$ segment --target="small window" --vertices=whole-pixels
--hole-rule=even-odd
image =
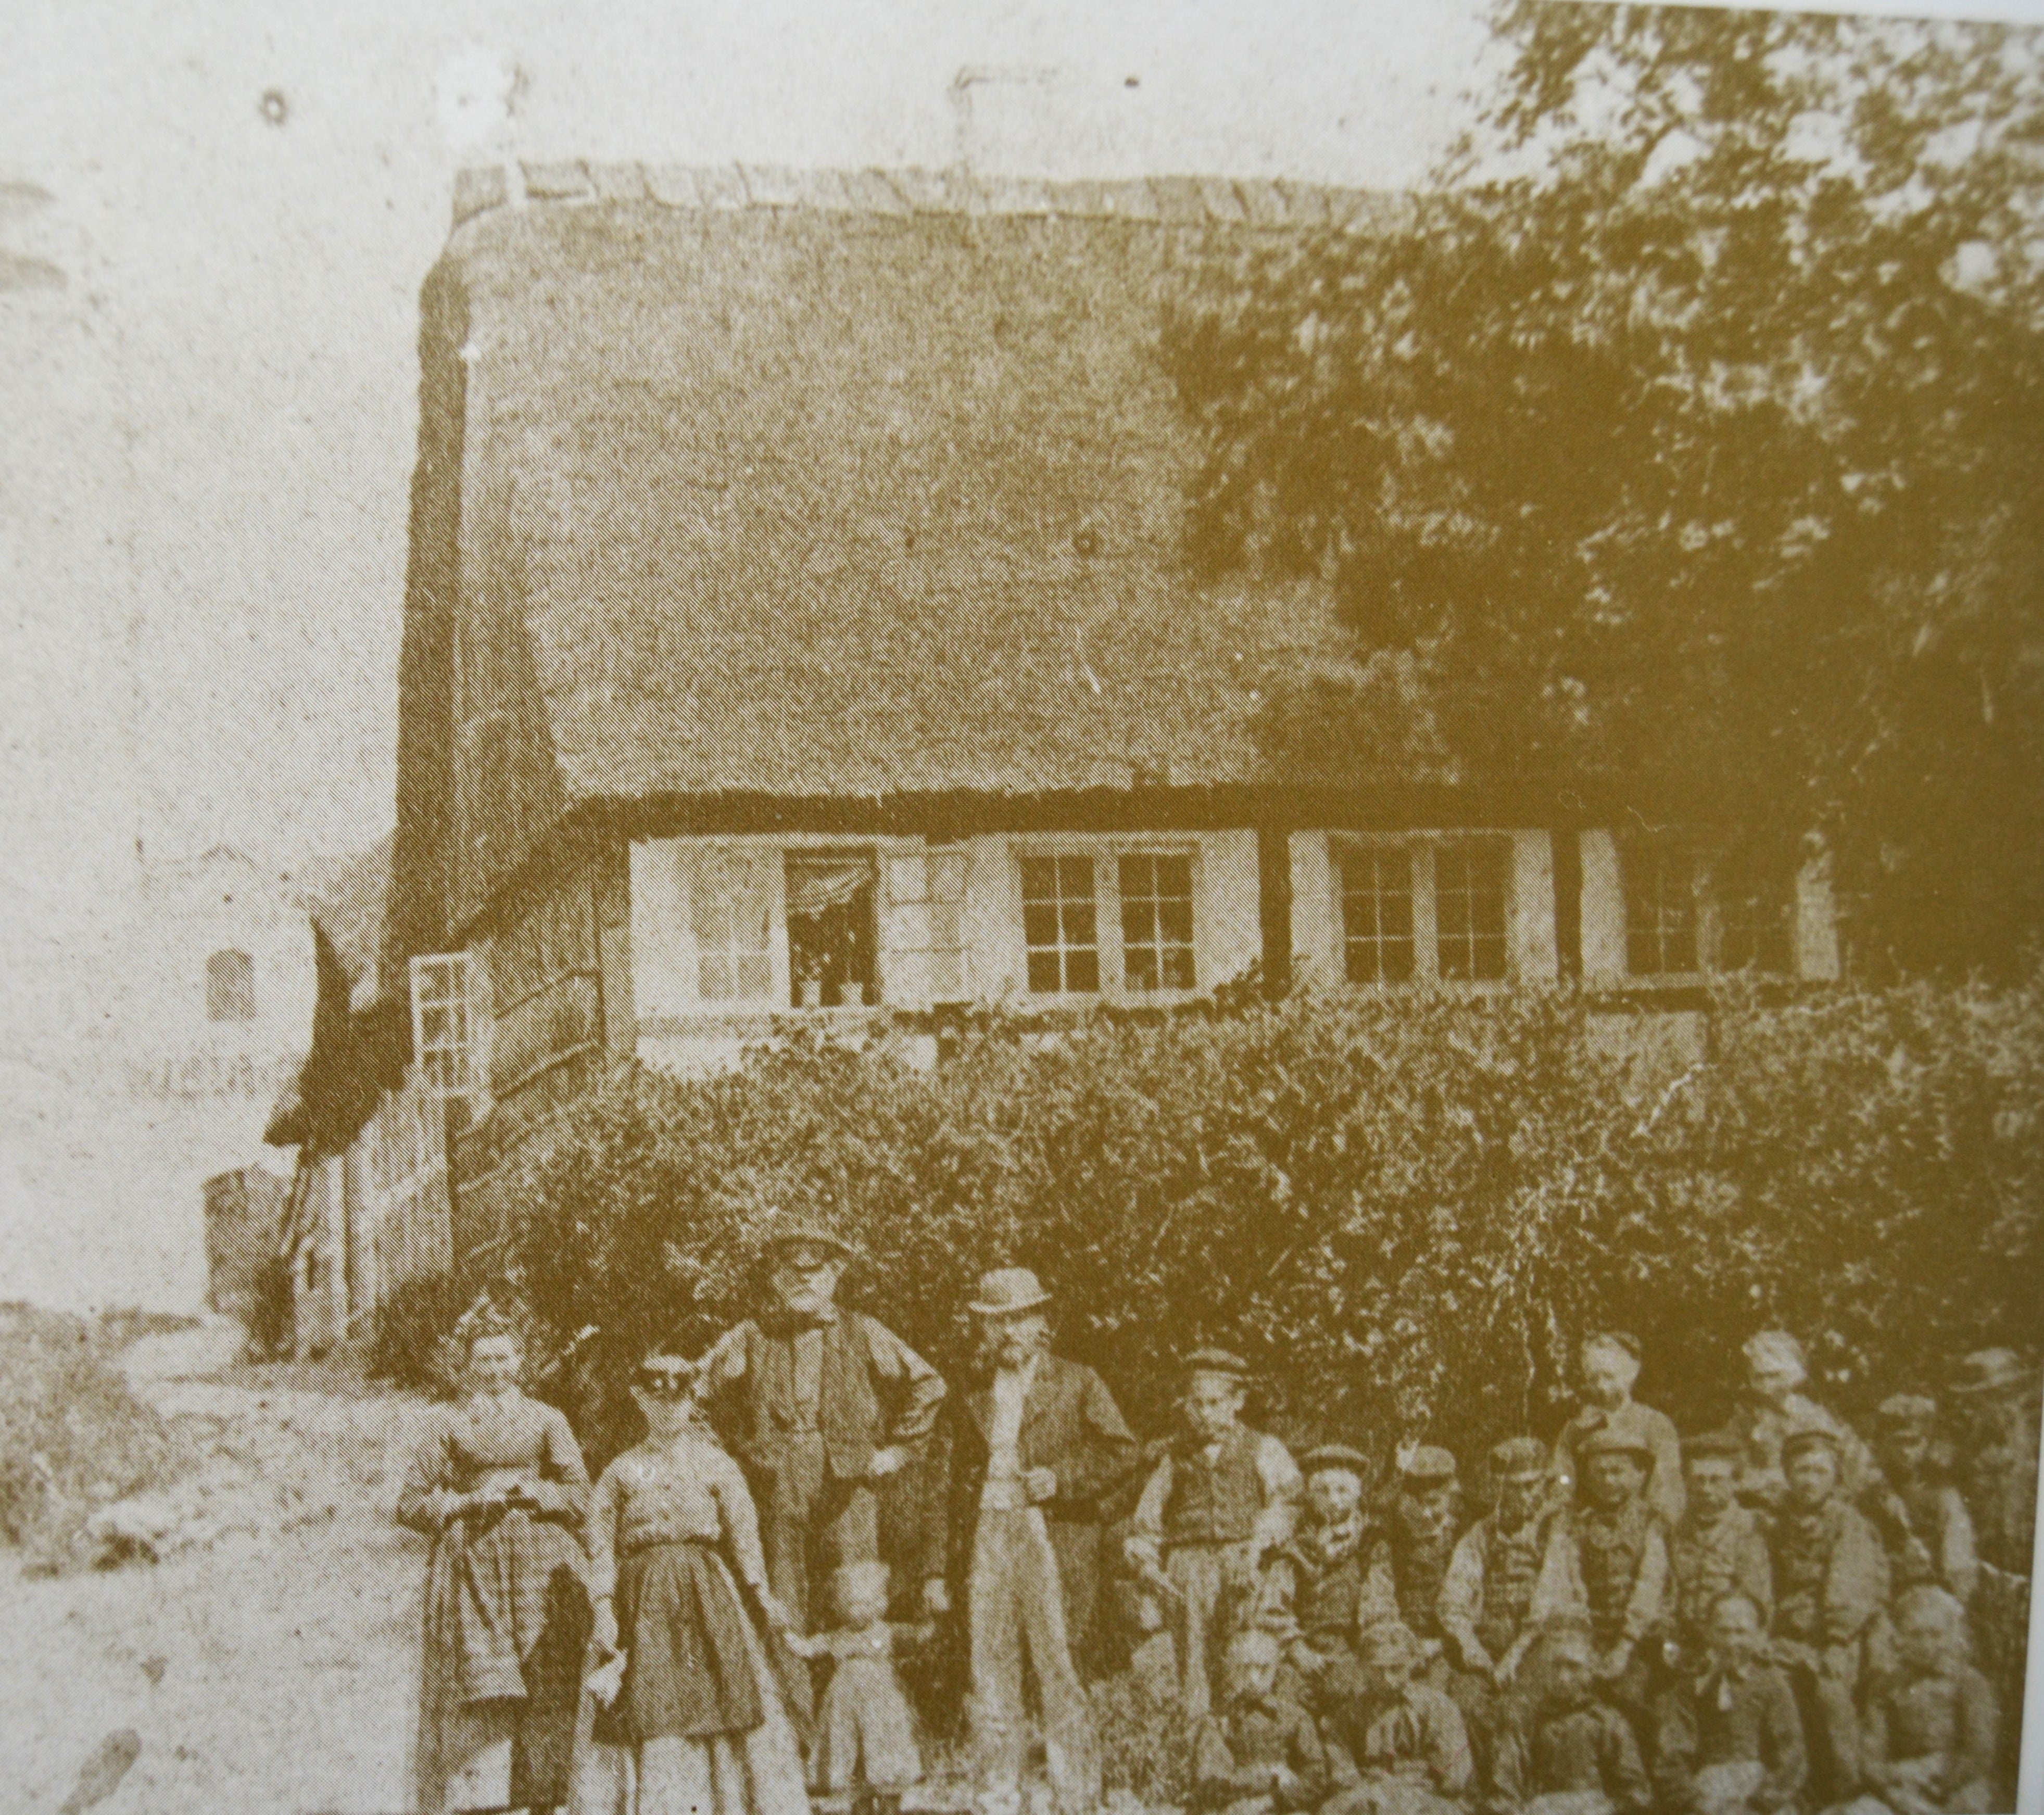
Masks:
[[[1404,983],[1412,980],[1415,969],[1412,860],[1409,848],[1401,846],[1355,845],[1340,850],[1339,858],[1346,975],[1349,982],[1363,984]]]
[[[1192,860],[1186,854],[1128,854],[1120,858],[1118,869],[1123,942],[1124,987],[1131,992],[1189,991],[1196,987],[1193,924]]]
[[[1435,855],[1436,945],[1439,976],[1450,980],[1498,980],[1507,976],[1505,846],[1499,839],[1481,838],[1443,842]]]
[[[206,1018],[211,1022],[239,1022],[255,1019],[256,1013],[253,960],[249,954],[238,950],[228,950],[213,953],[207,960],[206,974]]]
[[[766,1000],[772,997],[772,875],[769,863],[778,861],[778,854],[747,850],[706,851],[697,863],[690,893],[690,914],[697,955],[698,997],[708,1001]]]
[[[1036,994],[1096,993],[1100,987],[1093,863],[1089,856],[1026,857],[1020,860],[1028,989]]]
[[[459,1099],[475,1107],[487,1092],[488,989],[481,963],[474,954],[465,952],[413,958],[410,965],[414,1060],[428,1088],[443,1099]]]
[[[877,864],[871,851],[840,855],[790,855],[786,859],[786,882],[791,1001],[797,1007],[857,1006],[875,1002]]]
[[[1627,969],[1631,975],[1646,976],[1691,973],[1698,969],[1695,900],[1695,871],[1692,855],[1686,846],[1669,840],[1643,839],[1627,843],[1623,854],[1623,884],[1625,902]]]

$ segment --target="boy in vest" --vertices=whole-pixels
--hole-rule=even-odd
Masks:
[[[1651,1790],[1629,1720],[1596,1694],[1596,1653],[1590,1633],[1582,1626],[1566,1623],[1544,1632],[1539,1645],[1543,1690],[1537,1706],[1508,1724],[1498,1738],[1488,1815],[1645,1815],[1653,1801]]]
[[[777,1598],[807,1629],[823,1610],[811,1597],[839,1566],[878,1556],[877,1485],[899,1472],[932,1429],[946,1387],[930,1365],[874,1318],[837,1309],[835,1295],[853,1251],[828,1231],[806,1223],[776,1231],[763,1249],[774,1303],[767,1312],[728,1331],[704,1359],[698,1393],[745,1468],[758,1507],[769,1583]],[[805,1739],[814,1703],[809,1667],[777,1646],[776,1667]]]
[[[1300,1529],[1293,1541],[1278,1552],[1266,1568],[1258,1604],[1258,1624],[1276,1637],[1282,1651],[1277,1690],[1287,1698],[1310,1707],[1315,1688],[1331,1663],[1354,1658],[1365,1586],[1363,1492],[1370,1464],[1361,1453],[1346,1445],[1320,1446],[1303,1458],[1304,1501]]]
[[[1686,1478],[1685,1509],[1669,1540],[1671,1574],[1669,1636],[1673,1649],[1668,1664],[1679,1671],[1694,1671],[1707,1653],[1712,1610],[1724,1595],[1736,1592],[1758,1609],[1764,1629],[1773,1610],[1772,1568],[1766,1541],[1754,1513],[1736,1498],[1742,1448],[1730,1433],[1716,1433],[1685,1440],[1681,1454]]]
[[[1897,1603],[1896,1620],[1900,1670],[1869,1702],[1863,1737],[1863,1779],[1873,1794],[1851,1805],[1852,1815],[1942,1815],[1942,1811],[1976,1815],[2008,1804],[1996,1797],[1992,1781],[1999,1729],[1995,1693],[1985,1678],[1968,1662],[1965,1617],[1954,1596],[1925,1585],[1907,1591]]]
[[[1657,1700],[1653,1728],[1655,1785],[1663,1805],[1675,1815],[1772,1815],[1792,1805],[1806,1780],[1807,1763],[1802,1725],[1792,1691],[1781,1672],[1772,1664],[1762,1611],[1745,1595],[1732,1591],[1720,1597],[1705,1618],[1705,1648],[1682,1668]]]
[[[1531,1610],[1532,1619],[1542,1625],[1557,1619],[1584,1621],[1592,1632],[1599,1653],[1596,1673],[1602,1694],[1635,1718],[1643,1710],[1650,1677],[1644,1640],[1662,1623],[1669,1565],[1665,1531],[1645,1492],[1653,1460],[1650,1449],[1608,1429],[1589,1436],[1581,1447],[1582,1474],[1573,1505],[1557,1515]]]
[[[1552,1460],[1558,1506],[1570,1503],[1581,1465],[1581,1447],[1593,1433],[1608,1429],[1647,1449],[1654,1459],[1648,1487],[1648,1499],[1671,1529],[1685,1510],[1679,1440],[1673,1423],[1664,1413],[1635,1401],[1631,1395],[1642,1366],[1639,1339],[1625,1332],[1605,1331],[1590,1333],[1582,1342],[1579,1358],[1585,1401],[1558,1437]]]
[[[1443,1448],[1421,1445],[1401,1458],[1397,1493],[1385,1516],[1381,1534],[1372,1547],[1362,1623],[1366,1628],[1379,1620],[1401,1620],[1420,1644],[1424,1676],[1431,1686],[1445,1690],[1451,1674],[1442,1640],[1439,1608],[1443,1586],[1462,1530],[1462,1497],[1455,1457]]]
[[[1335,1792],[1325,1815],[1447,1815],[1465,1807],[1473,1784],[1473,1765],[1461,1717],[1451,1698],[1415,1678],[1423,1656],[1420,1643],[1402,1622],[1393,1617],[1370,1626],[1362,1637],[1360,1663],[1338,1664],[1329,1671],[1322,1696],[1322,1732]]]
[[[1972,1600],[1979,1575],[1974,1529],[1963,1498],[1950,1479],[1937,1443],[1938,1409],[1934,1401],[1922,1395],[1897,1395],[1881,1405],[1876,1454],[1881,1471],[1878,1487],[1866,1506],[1888,1544],[1893,1581],[1899,1588],[1931,1584],[1942,1587],[1965,1608]]]
[[[1274,1692],[1281,1648],[1274,1635],[1250,1628],[1235,1634],[1226,1649],[1224,1701],[1220,1708],[1201,1718],[1194,1733],[1192,1806],[1230,1815],[1274,1815],[1274,1810],[1301,1811],[1316,1808],[1327,1795],[1325,1759],[1314,1721],[1302,1709]]]
[[[1496,1495],[1496,1506],[1462,1537],[1453,1553],[1439,1598],[1439,1620],[1454,1672],[1448,1689],[1464,1717],[1481,1771],[1489,1775],[1492,1744],[1500,1724],[1513,1712],[1521,1662],[1536,1637],[1528,1614],[1544,1557],[1550,1520],[1544,1499],[1550,1461],[1545,1446],[1532,1437],[1519,1437],[1499,1444],[1490,1452],[1489,1467]]]
[[[1230,1636],[1254,1617],[1264,1560],[1292,1538],[1301,1487],[1298,1470],[1281,1442],[1243,1426],[1247,1364],[1224,1350],[1203,1349],[1189,1357],[1181,1411],[1184,1429],[1156,1466],[1140,1497],[1124,1548],[1128,1560],[1150,1593],[1141,1615],[1147,1627],[1167,1625],[1173,1637],[1182,1704],[1188,1716],[1197,1719],[1212,1706],[1222,1656]]]
[[[1849,1503],[1840,1487],[1840,1443],[1827,1429],[1793,1432],[1782,1446],[1787,1491],[1769,1533],[1776,1605],[1772,1625],[1777,1658],[1787,1669],[1802,1713],[1815,1788],[1826,1805],[1849,1793],[1859,1779],[1859,1753],[1856,1701],[1884,1640],[1889,1572],[1883,1546],[1869,1522]]]

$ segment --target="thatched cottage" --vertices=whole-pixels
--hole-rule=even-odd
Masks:
[[[458,1240],[519,1138],[620,1058],[701,1067],[803,1019],[856,1034],[881,1015],[914,1034],[961,1003],[1052,1014],[1079,1003],[1176,1003],[1260,965],[1364,988],[1496,988],[1570,973],[1611,987],[1694,980],[1716,961],[1753,957],[1805,977],[1835,974],[1837,946],[1820,864],[1758,906],[1715,898],[1707,846],[1617,836],[1622,803],[1586,788],[1467,786],[1444,757],[1404,744],[1314,772],[1271,754],[1259,717],[1275,689],[1351,658],[1325,598],[1198,578],[1184,555],[1185,485],[1199,453],[1158,352],[1163,312],[1193,262],[1249,236],[1369,223],[1381,198],[1281,183],[1197,178],[1056,185],[905,171],[846,174],[573,166],[467,173],[449,244],[422,295],[421,420],[402,665],[398,819],[381,974],[410,981],[415,1057],[473,1122],[456,1145]]]

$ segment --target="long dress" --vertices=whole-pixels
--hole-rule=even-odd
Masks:
[[[435,1539],[425,1595],[419,1728],[413,1760],[417,1807],[426,1815],[444,1809],[451,1778],[508,1726],[511,1743],[510,1802],[545,1809],[564,1799],[590,1617],[580,1532],[590,1487],[578,1444],[559,1411],[516,1394],[476,1398],[442,1414],[413,1456],[396,1510],[400,1521]],[[459,1496],[514,1483],[526,1504],[492,1511],[459,1510]]]
[[[802,1762],[758,1635],[741,1601],[732,1569],[757,1597],[767,1591],[756,1513],[739,1467],[708,1433],[692,1429],[663,1443],[650,1440],[619,1457],[605,1471],[592,1497],[586,1531],[594,1592],[611,1594],[626,1663],[616,1702],[595,1721],[591,1756],[574,1788],[578,1815],[808,1815]]]

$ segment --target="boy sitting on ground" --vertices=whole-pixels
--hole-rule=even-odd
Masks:
[[[1646,1815],[1653,1797],[1633,1731],[1626,1717],[1596,1694],[1596,1651],[1587,1625],[1568,1623],[1546,1629],[1539,1640],[1544,1692],[1534,1710],[1508,1724],[1498,1735],[1493,1756],[1490,1809],[1496,1815]]]
[[[1748,1596],[1735,1591],[1721,1595],[1708,1614],[1702,1647],[1657,1701],[1653,1736],[1655,1782],[1662,1805],[1675,1815],[1771,1815],[1793,1803],[1808,1775],[1802,1724],[1789,1683],[1772,1663],[1761,1610]]]
[[[1328,1671],[1322,1693],[1322,1732],[1335,1793],[1326,1815],[1446,1815],[1463,1807],[1472,1786],[1473,1767],[1464,1725],[1451,1698],[1415,1678],[1424,1654],[1420,1642],[1402,1621],[1393,1618],[1373,1624],[1362,1635],[1359,1664],[1338,1664]]]
[[[1278,1639],[1282,1656],[1278,1680],[1278,1693],[1302,1706],[1308,1706],[1326,1670],[1338,1660],[1354,1661],[1365,1586],[1363,1486],[1370,1464],[1358,1452],[1343,1445],[1326,1445],[1310,1452],[1304,1459],[1304,1513],[1298,1535],[1272,1559],[1263,1580],[1257,1623]]]
[[[1275,1811],[1304,1811],[1316,1808],[1327,1795],[1326,1762],[1315,1725],[1305,1711],[1273,1692],[1279,1663],[1280,1641],[1269,1632],[1250,1629],[1237,1633],[1228,1646],[1224,1663],[1225,1699],[1221,1707],[1202,1717],[1195,1732],[1193,1806],[1229,1815],[1273,1815]]]
[[[1862,1777],[1873,1792],[1851,1804],[1848,1815],[1977,1815],[1998,1805],[1992,1786],[1998,1723],[1994,1690],[1967,1660],[1965,1614],[1957,1599],[1942,1589],[1923,1585],[1906,1592],[1898,1602],[1896,1644],[1901,1665],[1896,1677],[1871,1698],[1862,1731]]]

